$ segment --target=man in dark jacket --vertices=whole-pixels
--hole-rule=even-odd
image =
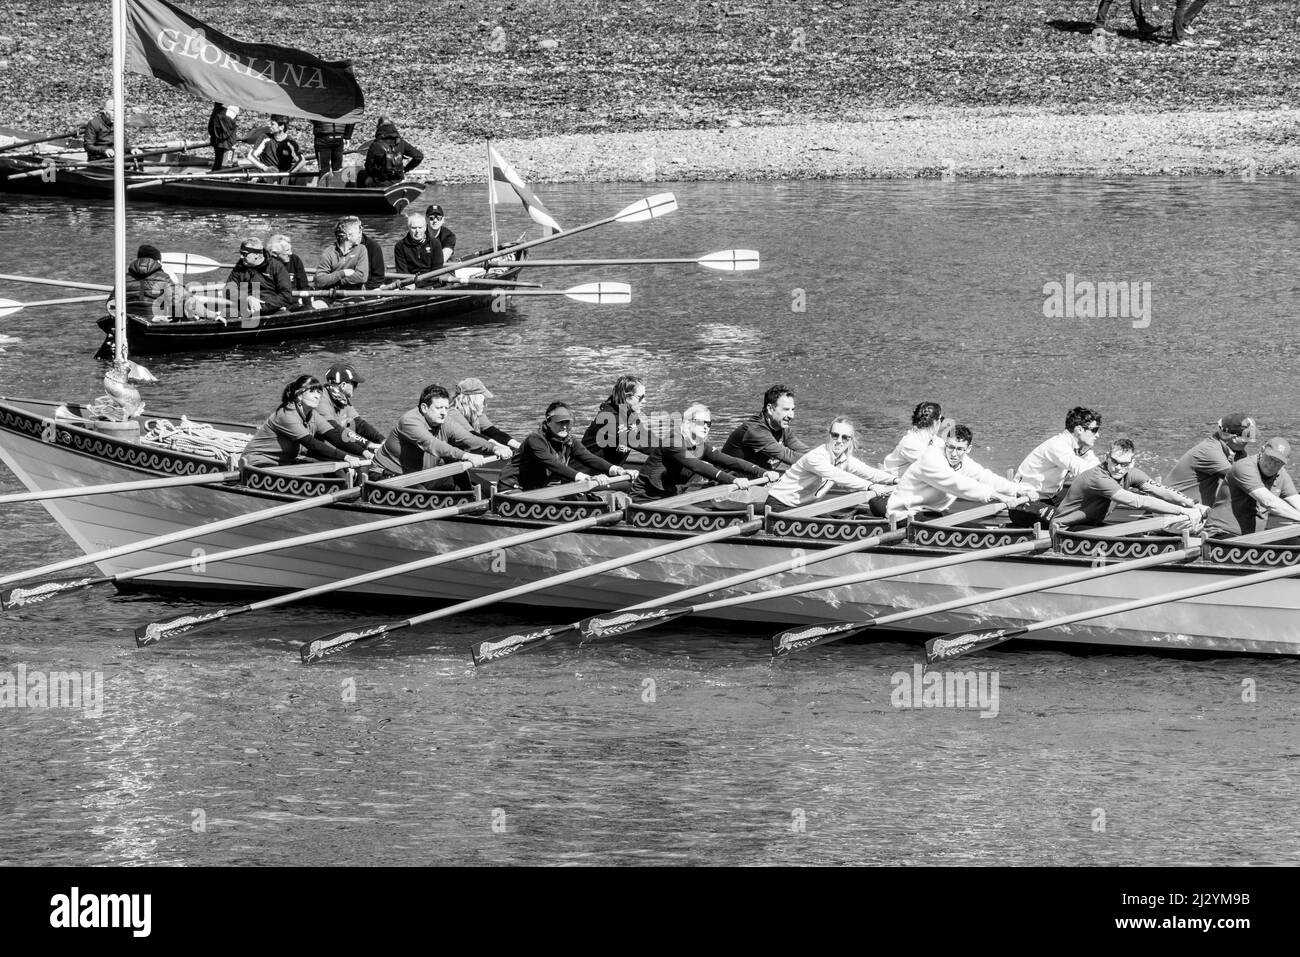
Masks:
[[[313,121],[314,145],[318,171],[322,175],[332,171],[342,170],[344,149],[347,143],[353,136],[354,124],[342,124],[319,121]]]
[[[214,103],[214,108],[208,122],[208,133],[210,140],[210,145],[214,152],[213,171],[217,171],[228,165],[233,156],[238,141],[236,120],[239,110],[238,106]]]
[[[114,99],[105,100],[102,110],[89,119],[83,130],[83,146],[87,154],[88,159],[92,161],[108,159],[113,157],[114,131]]]
[[[240,258],[227,278],[227,288],[233,286],[241,317],[270,314],[293,306],[298,302],[292,294],[293,288],[291,279],[283,263],[278,259],[267,255],[262,240],[257,237],[246,237],[241,241]]]
[[[395,272],[421,274],[441,267],[444,261],[441,249],[435,240],[428,234],[426,216],[417,212],[408,215],[408,231],[394,246]]]
[[[425,157],[420,150],[406,142],[400,135],[395,125],[385,116],[378,121],[375,138],[367,152],[363,170],[364,180],[359,185],[366,187],[385,187],[401,182],[405,177],[406,173],[418,166]]]
[[[155,246],[144,244],[138,248],[136,259],[128,265],[125,286],[126,309],[129,315],[146,316],[156,321],[178,321],[187,317],[187,300],[192,311],[193,305],[184,288],[174,283],[164,270],[161,261],[161,254]],[[110,305],[116,300],[109,298]]]
[[[442,205],[434,204],[427,207],[425,215],[427,220],[429,233],[438,243],[442,249],[444,263],[452,261],[456,244],[456,234],[445,225],[445,215]]]
[[[746,420],[731,433],[722,449],[723,454],[744,459],[766,470],[784,471],[811,448],[794,436],[791,425],[794,414],[794,396],[792,390],[781,384],[771,386],[765,393],[763,410]]]

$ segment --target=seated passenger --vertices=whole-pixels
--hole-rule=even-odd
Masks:
[[[557,400],[549,405],[538,430],[528,435],[519,449],[502,470],[498,483],[499,490],[530,490],[594,478],[599,485],[608,484],[609,479],[622,476],[636,477],[638,472],[613,465],[591,453],[572,437],[573,415],[566,403]],[[573,461],[583,468],[574,468]]]
[[[287,173],[296,173],[306,165],[306,159],[299,145],[289,135],[289,118],[283,115],[272,115],[269,120],[268,131],[254,146],[250,152],[248,159],[252,165],[263,171],[277,171]]]
[[[228,287],[233,285],[241,316],[269,314],[295,306],[298,301],[294,296],[291,279],[283,263],[274,257],[268,257],[262,240],[254,235],[241,240],[239,259],[226,280]]]
[[[452,462],[465,461],[475,468],[481,466],[495,456],[505,458],[505,451],[497,456],[491,443],[475,438],[454,427],[448,428],[446,421],[450,407],[450,395],[441,385],[432,384],[422,390],[416,407],[402,414],[395,428],[390,432],[375,456],[370,477],[377,480],[435,467]],[[453,483],[449,481],[434,487],[450,487]]]
[[[355,217],[345,217],[337,222],[334,229],[335,243],[323,250],[312,283],[314,289],[340,288],[345,289],[362,289],[369,276],[369,262],[366,247],[361,243],[362,231],[360,220]]]
[[[663,443],[652,447],[646,462],[633,487],[633,499],[640,501],[671,497],[684,493],[694,480],[702,479],[719,484],[731,483],[740,491],[747,489],[752,480],[766,476],[771,481],[776,481],[779,475],[744,460],[723,454],[707,442],[712,420],[709,408],[700,402],[686,407],[680,428]]]
[[[385,116],[378,121],[374,139],[367,151],[362,175],[359,179],[359,185],[365,187],[385,187],[404,181],[406,173],[419,165],[424,159],[424,154],[404,140],[393,123]]]
[[[127,314],[148,317],[154,321],[181,321],[187,319],[208,318],[218,314],[208,310],[165,272],[161,262],[162,255],[154,245],[143,244],[138,248],[136,258],[128,265],[125,288]],[[115,304],[115,296],[110,295],[108,302],[111,310]]]
[[[321,426],[327,423],[313,415],[323,394],[323,385],[313,376],[303,374],[287,385],[283,391],[280,405],[258,428],[243,450],[244,461],[251,466],[264,467],[294,464],[302,454],[310,459],[345,462],[353,466],[365,465],[367,458],[348,454],[320,438]]]
[[[827,441],[804,454],[768,490],[767,503],[773,511],[783,511],[812,503],[835,491],[839,492],[874,491],[878,498],[890,496],[898,480],[891,472],[871,467],[854,456],[855,447],[855,426],[847,417],[839,416],[830,424]]]
[[[413,212],[408,215],[408,231],[394,246],[395,271],[401,273],[421,274],[441,267],[444,261],[442,251],[435,239],[428,234],[426,216],[418,212]]]
[[[368,275],[365,285],[365,289],[374,289],[385,285],[386,265],[382,247],[378,241],[362,229],[361,242],[366,251],[368,263]]]
[[[309,290],[310,286],[304,261],[298,255],[293,252],[290,238],[284,234],[274,234],[267,240],[266,247],[268,254],[281,262],[284,266],[294,290]]]
[[[442,250],[443,262],[448,263],[453,260],[456,243],[456,234],[445,225],[445,214],[443,208],[440,204],[433,204],[426,208],[425,214],[428,232],[432,239],[438,243]]]
[[[963,425],[957,425],[943,444],[928,445],[914,463],[907,468],[887,503],[887,517],[898,522],[921,513],[946,513],[958,499],[984,503],[999,501],[1009,504],[1021,496],[1035,501],[1037,493],[1028,486],[1017,484],[999,476],[967,457],[973,438],[972,430]]]

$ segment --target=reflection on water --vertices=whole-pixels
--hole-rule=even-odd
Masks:
[[[971,659],[1000,673],[1001,712],[892,708],[890,675],[911,670],[916,650],[898,644],[836,644],[772,665],[763,629],[668,628],[581,650],[561,642],[475,675],[466,648],[538,620],[495,610],[409,630],[321,666],[301,668],[293,651],[301,641],[389,612],[319,605],[246,617],[144,653],[133,649],[132,628],[191,606],[180,599],[87,591],[0,621],[0,668],[103,670],[107,702],[100,720],[69,712],[1,709],[3,862],[300,863],[1098,863],[1295,862],[1300,846],[1285,816],[1297,783],[1295,663],[1017,653]],[[868,458],[890,448],[918,399],[934,397],[975,429],[979,460],[998,471],[1014,464],[1078,403],[1102,409],[1106,436],[1129,433],[1148,467],[1160,473],[1227,411],[1255,413],[1265,432],[1296,435],[1293,253],[1300,240],[1289,181],[736,182],[676,186],[681,212],[646,224],[608,226],[544,248],[547,257],[698,256],[730,247],[760,249],[763,271],[729,276],[683,266],[539,269],[530,278],[556,288],[607,278],[633,284],[631,305],[599,308],[562,300],[518,299],[509,310],[349,338],[145,360],[162,382],[145,393],[150,407],[251,423],[268,413],[284,381],[345,357],[368,377],[356,399],[370,421],[389,422],[430,382],[481,376],[496,395],[488,407],[499,425],[522,435],[557,396],[589,416],[624,370],[646,375],[651,410],[677,410],[698,399],[715,410],[715,440],[777,380],[794,385],[804,435],[843,410],[857,417]],[[0,371],[10,394],[88,398],[100,392],[93,308],[29,309],[4,319]],[[109,275],[107,207],[2,198],[7,272],[103,283]],[[133,207],[129,240],[228,260],[246,233],[287,232],[308,262],[331,240],[330,218],[263,210],[248,214]],[[1152,283],[1152,326],[1140,331],[1123,319],[1045,320],[1043,286],[1066,278]],[[0,553],[16,568],[65,557],[72,547],[36,505],[0,510]],[[544,186],[538,191],[563,223],[607,216],[649,192],[636,185]],[[444,188],[424,197],[447,207],[465,253],[487,235],[481,188]],[[401,236],[401,218],[362,217],[386,246]],[[55,298],[59,291],[5,284],[5,298]],[[506,233],[524,226],[519,210],[501,210]],[[1244,678],[1259,685],[1258,701],[1242,701]]]

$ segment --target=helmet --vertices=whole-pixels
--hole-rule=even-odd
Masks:
[[[352,364],[339,363],[331,366],[327,371],[325,377],[326,383],[335,384],[349,383],[356,385],[366,381],[356,371]]]

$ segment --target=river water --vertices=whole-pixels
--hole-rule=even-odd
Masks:
[[[0,707],[0,821],[6,834],[0,862],[29,864],[880,863],[1144,864],[1294,863],[1300,674],[1294,662],[1018,651],[967,659],[998,690],[997,709],[895,707],[920,655],[903,643],[835,644],[770,664],[766,631],[673,626],[591,649],[559,644],[476,673],[467,646],[538,620],[507,609],[453,618],[306,669],[293,653],[301,640],[391,614],[391,609],[315,605],[251,616],[142,652],[133,647],[134,627],[191,606],[177,599],[90,591],[0,619],[0,670],[102,672],[102,715],[62,708]],[[1300,240],[1290,181],[1126,181],[840,182],[542,186],[538,192],[565,227],[604,217],[649,193],[673,189],[682,209],[654,223],[607,226],[536,250],[535,257],[694,256],[733,247],[761,250],[761,272],[726,276],[686,266],[537,269],[530,277],[555,289],[600,278],[632,282],[631,306],[598,307],[534,298],[446,325],[214,354],[143,359],[161,382],[144,390],[150,408],[234,421],[259,421],[291,377],[346,358],[368,378],[356,400],[371,421],[390,423],[428,383],[479,375],[497,395],[488,408],[501,426],[522,435],[557,396],[589,416],[622,371],[645,375],[651,409],[673,410],[701,398],[723,427],[755,409],[765,386],[783,380],[798,390],[798,421],[809,438],[841,411],[857,419],[866,458],[877,461],[894,443],[916,401],[933,398],[975,430],[975,458],[998,471],[1014,465],[1079,403],[1103,412],[1103,437],[1132,436],[1144,468],[1158,475],[1229,411],[1255,414],[1264,432],[1296,438],[1293,252]],[[0,320],[2,394],[86,400],[100,394],[94,307],[33,308]],[[4,272],[97,282],[111,279],[111,211],[101,204],[3,199]],[[128,240],[230,260],[242,235],[286,231],[309,264],[330,238],[330,223],[314,215],[188,211],[133,206]],[[0,555],[12,571],[70,555],[74,547],[37,504],[0,510]],[[1134,282],[1149,315],[1047,318],[1045,286]],[[487,237],[482,190],[433,188],[424,199],[444,204],[466,254]],[[60,290],[4,283],[7,299],[54,299]],[[363,218],[387,246],[401,234],[401,218]],[[514,237],[528,224],[517,208],[502,210],[503,235]]]

